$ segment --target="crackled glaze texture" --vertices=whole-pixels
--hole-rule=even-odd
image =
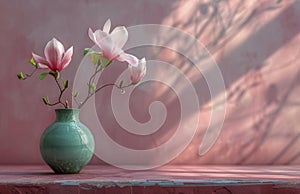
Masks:
[[[47,128],[43,134],[41,138],[40,147],[41,153],[46,163],[57,173],[63,173],[68,174],[75,173],[79,173],[82,168],[90,161],[93,155],[95,145],[93,136],[89,129],[85,125],[80,122],[79,117],[80,109],[57,109],[56,112],[57,117],[56,121]]]

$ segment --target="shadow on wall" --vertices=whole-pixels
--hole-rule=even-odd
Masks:
[[[171,163],[176,164],[199,164],[203,163],[214,164],[286,164],[299,163],[299,152],[297,148],[300,144],[299,137],[300,131],[296,128],[300,124],[297,120],[298,105],[295,96],[299,82],[299,50],[295,41],[299,43],[298,35],[300,31],[299,15],[300,1],[259,1],[251,2],[241,1],[212,0],[205,3],[199,2],[178,4],[170,15],[164,19],[163,23],[185,30],[193,35],[206,45],[216,59],[223,75],[228,95],[228,106],[226,118],[219,140],[208,154],[202,157],[198,157],[198,148],[210,119],[210,105],[211,101],[206,81],[183,56],[163,48],[153,48],[148,58],[163,60],[175,65],[190,78],[200,94],[199,98],[200,106],[200,119],[202,118],[199,130],[192,142],[184,152]],[[167,137],[171,137],[178,126],[177,114],[180,110],[177,97],[170,93],[169,89],[165,86],[152,84],[151,89],[156,88],[156,95],[152,95],[150,100],[145,95],[144,104],[148,105],[159,98],[162,99],[171,115],[165,127],[165,131],[158,136],[152,136],[153,141],[137,141],[129,145],[134,147],[147,148],[164,143]],[[161,40],[166,44],[170,44],[178,38],[167,35]],[[146,111],[138,113],[140,117],[149,118],[149,113]],[[199,58],[198,63],[204,62],[205,58]],[[226,91],[219,91],[220,95]],[[147,110],[147,105],[142,108]],[[221,102],[218,106],[224,106]],[[140,137],[136,136],[131,139]]]
[[[205,4],[199,3],[198,8],[199,12],[207,14],[207,10],[212,10],[206,20],[201,22],[201,17],[195,17],[191,18],[192,23],[178,24],[179,27],[187,28],[194,23],[199,23],[201,27],[195,27],[194,34],[200,39],[204,37],[205,44],[215,55],[223,75],[227,90],[229,104],[222,135],[212,151],[201,159],[193,157],[191,153],[196,154],[197,145],[183,154],[183,161],[197,161],[206,163],[265,164],[282,164],[299,163],[299,152],[296,145],[300,145],[299,136],[300,131],[296,129],[300,122],[296,122],[298,106],[291,106],[288,99],[295,98],[290,95],[296,92],[299,82],[299,50],[293,42],[300,32],[299,16],[300,2],[296,1],[284,4],[280,1],[268,1],[269,3],[256,4],[247,8],[246,1],[235,1],[233,8],[228,1],[211,1]],[[287,108],[295,113],[288,115],[291,117],[285,117]],[[200,79],[195,83],[203,84],[206,80]],[[209,96],[205,96],[204,105],[209,101]],[[199,135],[194,143],[202,142]],[[290,120],[293,120],[293,126],[289,125]],[[246,114],[245,119],[239,116]],[[274,134],[280,135],[275,139]],[[278,61],[276,55],[281,56]],[[243,33],[248,34],[243,38]],[[238,120],[232,121],[237,116]],[[198,14],[193,12],[193,16]],[[179,67],[185,65],[181,63]],[[227,14],[227,17],[221,16]]]

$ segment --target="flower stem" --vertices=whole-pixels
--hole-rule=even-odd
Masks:
[[[103,71],[102,66],[101,65],[97,65],[97,66],[94,73],[92,73],[94,74],[90,77],[88,85],[89,87],[88,92],[88,96],[91,92],[92,94],[91,87],[90,86],[94,83],[96,75],[100,72]],[[99,68],[100,66],[100,70]]]
[[[54,76],[53,76],[58,87],[60,92],[59,98],[58,98],[57,102],[53,103],[47,103],[48,106],[54,106],[58,104],[60,104],[64,106],[64,108],[69,108],[68,103],[68,101],[64,102],[66,103],[62,102],[61,98],[62,99],[63,94],[67,88],[62,88],[58,81],[58,78]]]

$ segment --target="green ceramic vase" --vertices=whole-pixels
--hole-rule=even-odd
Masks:
[[[79,173],[84,166],[90,161],[93,155],[95,146],[93,135],[90,131],[85,125],[80,122],[79,117],[80,109],[56,109],[56,121],[47,128],[44,132],[41,138],[40,145],[40,150],[43,158],[46,163],[52,168],[55,173],[64,174],[72,174]]]

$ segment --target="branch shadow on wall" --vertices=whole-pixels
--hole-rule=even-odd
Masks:
[[[300,31],[300,26],[298,22],[294,21],[293,29],[286,31],[283,37],[277,39],[269,35],[277,31],[279,24],[287,19],[286,16],[295,11],[294,7],[299,7],[300,2],[295,2],[286,8],[270,21],[255,32],[251,33],[251,35],[239,45],[225,55],[220,59],[219,66],[224,77],[227,90],[238,80],[253,72],[254,76],[258,74],[266,74],[263,69],[266,63],[265,61],[283,46],[291,41]],[[234,10],[231,10],[228,1],[211,1],[207,4],[199,3],[198,9],[195,9],[195,13],[191,13],[191,16],[195,16],[200,11],[202,15],[207,13],[207,9],[212,9],[211,14],[201,28],[195,27],[195,34],[198,39],[206,33],[213,33],[216,35],[206,44],[208,49],[214,52],[218,51],[226,46],[239,32],[249,25],[254,22],[259,15],[266,14],[280,8],[281,1],[255,8],[244,17],[238,14],[243,7],[244,1],[239,1]],[[246,147],[240,147],[242,155],[237,164],[242,164],[247,163],[248,159],[252,157],[270,134],[274,126],[276,120],[286,105],[288,100],[289,95],[293,92],[299,81],[297,77],[300,77],[299,71],[293,82],[280,100],[273,99],[278,91],[276,84],[269,85],[266,89],[267,101],[266,106],[276,103],[275,107],[257,121],[253,123],[251,130],[260,131],[259,135],[254,139],[250,139],[249,142],[244,144]],[[242,85],[238,85],[235,90],[228,93],[228,102],[233,104],[242,99],[245,94],[251,89],[261,85],[261,81],[256,81],[246,86]],[[295,144],[298,140],[298,135],[290,140],[292,141],[286,143],[286,147],[274,157],[270,164],[275,163],[282,156],[284,151],[288,149],[290,145]],[[180,27],[194,26],[201,20],[200,16],[189,20]],[[201,111],[205,110],[203,105],[211,100],[209,95],[202,96],[199,100],[201,103]],[[231,11],[230,17],[223,18],[221,14],[222,6]],[[196,82],[202,88],[207,88],[205,80],[201,77]],[[290,63],[280,66],[285,68],[298,60],[298,53]],[[186,61],[180,62],[176,61],[178,68],[184,68]],[[298,153],[285,163],[293,162],[300,154]],[[176,37],[170,37],[166,42],[176,41]],[[185,70],[184,74],[188,74],[194,69],[190,68]],[[256,47],[262,52],[255,56]],[[267,107],[261,107],[262,115]],[[174,25],[179,27],[181,21]],[[244,53],[248,53],[250,56],[243,56]],[[251,148],[247,147],[251,144],[255,144]],[[197,62],[201,63],[202,58]],[[167,105],[172,107],[172,103]],[[187,163],[190,158],[186,158]],[[237,24],[233,21],[239,21]],[[218,91],[222,93],[226,91]],[[250,60],[244,57],[250,58]]]

